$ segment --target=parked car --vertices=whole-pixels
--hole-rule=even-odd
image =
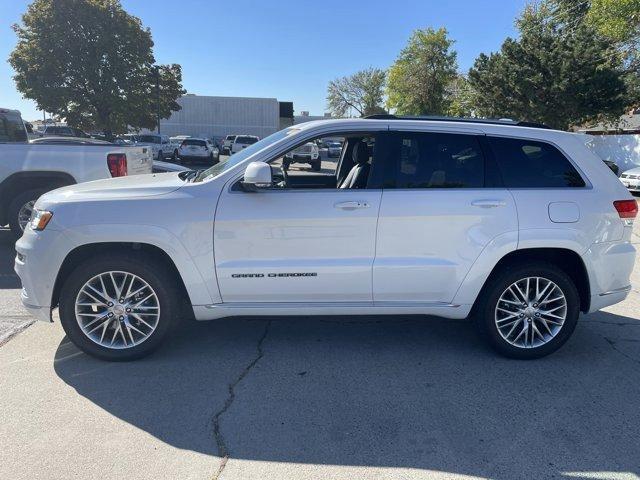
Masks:
[[[173,161],[177,160],[179,156],[179,152],[178,151],[183,141],[188,138],[192,138],[188,135],[177,135],[179,136],[174,136],[170,137],[170,141],[172,152],[172,159]]]
[[[135,144],[138,142],[139,138],[138,139],[139,136],[135,134],[124,134],[119,136],[119,138],[121,138],[126,141],[131,142],[129,143]]]
[[[342,144],[338,142],[329,142],[327,145],[327,154],[329,158],[339,157],[342,151]]]
[[[622,301],[627,297],[636,252],[630,236],[639,205],[603,163],[573,134],[510,121],[408,119],[387,115],[364,119],[312,122],[281,130],[206,170],[109,180],[69,186],[44,195],[37,201],[30,225],[16,245],[15,269],[22,281],[24,306],[38,318],[50,322],[52,309],[58,307],[60,320],[68,338],[86,353],[106,360],[127,360],[142,357],[159,346],[189,309],[197,320],[246,315],[320,315],[417,314],[459,319],[471,316],[490,345],[506,356],[525,359],[541,357],[558,349],[570,338],[579,316]],[[344,137],[344,151],[333,175],[285,171],[278,165],[288,153],[327,135]]]
[[[0,225],[9,224],[15,236],[21,235],[30,218],[36,199],[44,193],[59,187],[94,180],[122,176],[128,176],[151,172],[151,153],[146,147],[124,147],[89,138],[53,137],[37,139],[27,142],[27,135],[19,112],[15,110],[0,109]]]
[[[236,137],[236,135],[227,135],[224,140],[222,145],[222,149],[221,151],[223,155],[230,155],[231,153],[231,147]]]
[[[315,142],[308,142],[286,154],[283,161],[283,169],[287,171],[292,163],[305,163],[310,165],[314,171],[321,171],[321,159],[318,146]]]
[[[165,135],[149,134],[145,134],[141,135],[137,135],[136,145],[142,145],[151,147],[154,159],[161,161],[163,160],[172,158],[174,153],[171,144],[169,136]]]
[[[251,135],[237,135],[231,146],[231,154],[236,153],[259,141],[259,137]]]
[[[67,126],[51,125],[46,125],[42,132],[42,137],[61,136],[81,138],[89,138],[90,136],[86,133],[80,129]]]
[[[178,151],[178,158],[182,163],[189,162],[200,162],[204,161],[211,165],[213,165],[219,161],[219,154],[218,150],[209,139],[197,138],[188,138],[183,141]]]
[[[640,166],[635,168],[631,169],[624,172],[620,175],[620,179],[623,185],[631,192],[635,194],[640,194]]]

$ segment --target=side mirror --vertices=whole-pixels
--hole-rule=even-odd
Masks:
[[[268,189],[272,187],[272,176],[271,167],[266,162],[251,162],[246,168],[243,181],[241,183],[242,188],[246,191],[253,192],[265,189]]]

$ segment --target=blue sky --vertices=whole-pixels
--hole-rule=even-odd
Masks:
[[[274,97],[282,101],[293,101],[296,113],[306,110],[319,115],[325,110],[326,87],[330,80],[370,66],[385,68],[392,64],[414,29],[445,26],[455,41],[460,71],[466,71],[479,53],[497,50],[506,36],[515,36],[514,20],[527,0],[387,0],[272,0],[268,1],[154,0],[122,0],[125,10],[139,17],[152,31],[155,57],[159,63],[180,63],[183,70],[183,84],[188,92],[204,95]],[[0,107],[19,108],[27,120],[42,118],[32,102],[22,99],[12,80],[13,71],[6,61],[17,40],[10,26],[19,21],[29,2],[25,0],[0,0],[0,103]]]

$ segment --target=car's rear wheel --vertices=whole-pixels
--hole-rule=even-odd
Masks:
[[[9,225],[13,234],[17,237],[21,236],[29,222],[36,200],[47,190],[37,189],[31,189],[23,192],[17,195],[10,203],[7,210]]]
[[[494,349],[504,355],[512,358],[527,359],[538,358],[549,354],[560,348],[569,338],[573,332],[577,323],[580,307],[579,295],[572,279],[562,270],[550,264],[544,263],[532,263],[512,268],[507,268],[492,278],[482,294],[476,312],[476,321],[480,331]]]
[[[65,282],[61,290],[59,303],[61,323],[69,339],[85,353],[104,360],[115,361],[133,360],[147,355],[157,348],[166,337],[179,311],[179,290],[175,287],[176,281],[165,267],[159,264],[150,256],[124,254],[109,254],[101,258],[90,259],[77,266]]]

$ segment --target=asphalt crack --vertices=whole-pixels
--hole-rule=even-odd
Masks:
[[[264,355],[263,346],[265,340],[269,332],[272,321],[268,320],[264,330],[258,341],[256,349],[256,355],[248,365],[244,368],[236,379],[228,385],[228,396],[222,408],[216,412],[213,418],[213,432],[221,462],[217,471],[212,480],[218,480],[223,472],[230,457],[230,453],[220,426],[220,419],[232,405],[235,399],[235,388],[251,371]]]
[[[604,340],[608,343],[613,350],[624,357],[638,364],[640,364],[640,360],[631,355],[628,354],[622,350],[617,347],[617,342],[605,336],[603,336]]]

